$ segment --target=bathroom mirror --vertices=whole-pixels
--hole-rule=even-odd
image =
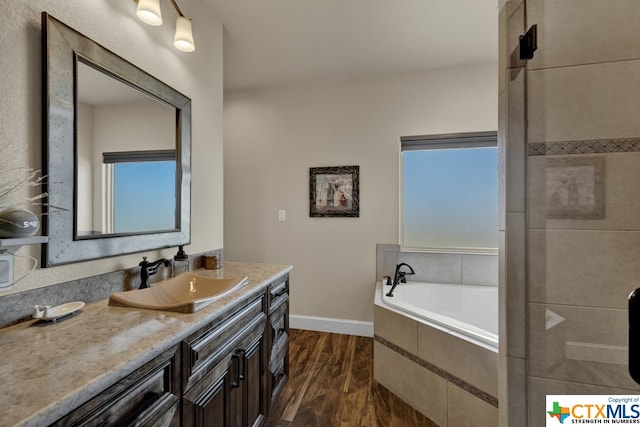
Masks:
[[[190,243],[190,99],[157,79],[47,14],[43,12],[43,146],[43,166],[48,196],[43,219],[43,231],[50,237],[43,249],[42,263],[45,267]]]

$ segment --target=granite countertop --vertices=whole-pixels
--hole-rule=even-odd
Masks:
[[[0,426],[45,426],[57,420],[187,337],[242,298],[256,293],[271,281],[289,272],[293,267],[283,265],[225,262],[224,267],[217,270],[197,270],[198,274],[219,278],[249,277],[249,284],[193,314],[109,306],[107,299],[88,304],[78,313],[54,323],[49,323],[35,320],[0,329],[0,382],[2,389],[0,396]]]

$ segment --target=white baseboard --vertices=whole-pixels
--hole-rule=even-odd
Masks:
[[[374,329],[373,322],[356,321],[352,320],[320,317],[299,315],[289,315],[289,326],[293,329],[300,329],[360,336],[373,337],[374,333]]]

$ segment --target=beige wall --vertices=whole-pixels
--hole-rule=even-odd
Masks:
[[[495,63],[424,72],[318,83],[258,90],[225,92],[225,259],[292,264],[291,314],[372,322],[375,273],[376,243],[398,243],[399,169],[399,136],[493,130],[497,129],[497,69]],[[309,218],[309,168],[313,167],[360,165],[360,218]],[[286,210],[287,222],[277,222],[279,209]]]
[[[200,1],[194,0],[182,5],[184,14],[193,17],[194,35],[197,47],[195,52],[188,54],[176,50],[172,45],[175,18],[169,2],[163,5],[166,24],[160,27],[150,27],[135,18],[135,3],[131,1],[67,0],[51,1],[37,0],[25,2],[3,0],[0,4],[0,46],[2,58],[0,62],[0,147],[8,147],[0,152],[0,167],[6,168],[10,165],[39,168],[41,160],[41,33],[40,14],[43,10],[190,97],[192,101],[192,244],[186,250],[194,253],[223,246],[222,136],[222,25]],[[38,269],[2,295],[111,271],[136,265],[143,254],[136,254],[45,269]],[[16,279],[27,272],[33,263],[25,259],[16,259]],[[21,248],[18,254],[40,258],[40,246]],[[152,258],[161,255],[172,256],[175,250],[145,252]]]

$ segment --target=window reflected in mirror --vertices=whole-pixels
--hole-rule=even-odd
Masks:
[[[175,151],[170,150],[166,152],[147,152],[148,160],[136,160],[118,159],[111,161],[110,153],[105,153],[103,196],[107,202],[104,214],[106,233],[130,233],[134,232],[168,230],[176,228],[175,213],[176,202],[175,195],[175,181],[174,177],[176,172]]]

